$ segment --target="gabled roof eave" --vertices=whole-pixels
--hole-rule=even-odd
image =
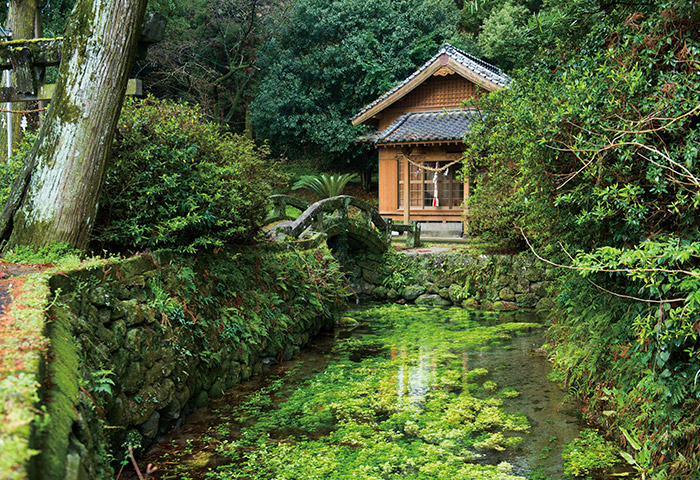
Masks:
[[[363,123],[398,101],[423,83],[442,67],[446,66],[464,78],[489,92],[497,90],[507,86],[509,78],[498,69],[445,43],[438,53],[410,76],[402,83],[396,86],[362,110],[354,117],[350,119],[353,127]]]
[[[467,68],[452,58],[450,56],[447,65],[449,67],[457,73],[468,80],[490,92],[498,90],[504,87],[485,78],[473,71]]]
[[[439,69],[442,65],[439,58],[437,58],[421,72],[400,88],[384,99],[360,115],[352,119],[352,125],[355,126],[359,125],[402,98],[419,86]]]

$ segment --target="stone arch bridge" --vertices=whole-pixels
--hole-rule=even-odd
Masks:
[[[278,240],[294,240],[320,233],[325,234],[330,247],[345,246],[350,251],[374,253],[383,253],[390,244],[393,232],[406,233],[407,245],[411,247],[419,246],[420,224],[413,222],[409,225],[395,224],[389,219],[382,218],[374,207],[369,203],[352,196],[343,195],[324,199],[310,205],[298,198],[287,195],[274,195],[270,197],[274,207],[273,213],[267,220],[268,224],[282,222],[271,229]],[[303,212],[296,219],[286,214],[287,206],[291,206]]]

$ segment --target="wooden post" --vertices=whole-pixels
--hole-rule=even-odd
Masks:
[[[468,207],[468,203],[470,195],[470,180],[468,176],[465,176],[464,193],[463,204],[464,206],[465,220],[463,223],[463,231],[464,235],[469,235]]]
[[[404,183],[403,202],[404,204],[403,221],[404,224],[408,225],[410,220],[410,164],[408,158],[408,156],[404,155],[404,161],[403,165],[404,169]]]

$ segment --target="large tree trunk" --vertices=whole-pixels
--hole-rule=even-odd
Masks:
[[[58,241],[65,241],[76,248],[85,248],[94,221],[99,195],[104,177],[105,165],[125,94],[129,71],[134,57],[147,0],[79,0],[69,20],[56,89],[45,121],[22,174],[15,182],[7,204],[0,218],[0,231],[3,239],[9,237],[5,250],[19,244],[39,247]]]

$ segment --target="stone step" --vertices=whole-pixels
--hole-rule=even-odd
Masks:
[[[463,234],[463,226],[462,222],[431,223],[427,222],[421,222],[421,238],[461,238]]]

